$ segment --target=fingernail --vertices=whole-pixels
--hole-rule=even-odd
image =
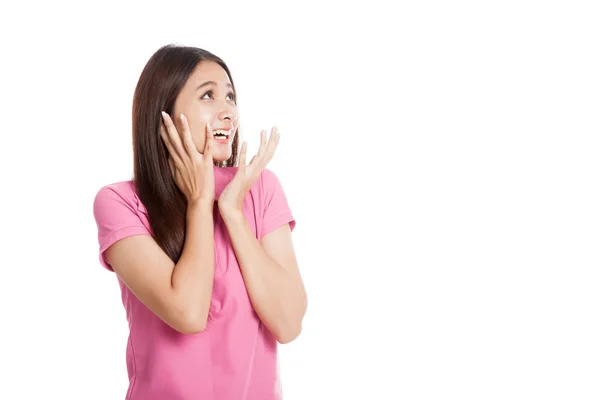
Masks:
[[[163,111],[161,113],[164,118],[168,117],[167,116],[167,113]]]
[[[180,113],[180,118],[182,122],[185,122],[185,117],[183,113],[181,115]]]

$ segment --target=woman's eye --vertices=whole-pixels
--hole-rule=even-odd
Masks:
[[[200,99],[207,99],[207,98],[211,99],[214,97],[214,93],[211,91],[209,91],[200,97]],[[231,92],[227,95],[227,99],[235,102],[236,101],[235,94],[232,92]]]

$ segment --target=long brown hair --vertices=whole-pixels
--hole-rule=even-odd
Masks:
[[[161,114],[162,110],[172,116],[176,98],[199,63],[203,61],[217,62],[227,73],[236,93],[230,70],[222,59],[204,49],[170,44],[162,47],[153,54],[143,69],[134,92],[132,116],[134,171],[134,183],[139,197],[147,211],[151,229],[155,240],[173,261],[177,262],[182,253],[184,243],[187,205],[186,198],[176,185],[168,163],[168,151],[160,135]],[[237,162],[239,137],[237,131],[233,143],[232,157],[221,163],[215,162],[215,167],[228,167],[235,166]]]

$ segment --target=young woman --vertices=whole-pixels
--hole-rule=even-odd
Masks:
[[[130,383],[126,400],[268,400],[281,398],[277,361],[277,343],[289,343],[299,335],[307,304],[305,289],[298,268],[291,237],[295,222],[278,178],[266,167],[277,146],[279,134],[274,127],[267,141],[266,131],[262,131],[259,151],[247,166],[245,142],[241,145],[238,164],[238,119],[235,88],[229,69],[220,58],[202,49],[170,45],[159,49],[146,64],[135,90],[133,105],[134,176],[132,180],[110,184],[99,189],[94,201],[94,214],[97,225],[101,264],[118,277],[130,330],[126,353],[127,366]]]

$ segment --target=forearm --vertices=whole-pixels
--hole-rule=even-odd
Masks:
[[[280,343],[289,342],[299,335],[303,318],[306,310],[306,300],[299,284],[290,273],[270,257],[264,250],[252,231],[242,212],[226,212],[220,210],[226,225],[236,254],[250,299],[256,312],[259,317]]]
[[[186,235],[182,254],[174,269],[172,276],[172,286],[187,315],[187,319],[204,328],[207,320],[212,292],[214,273],[214,243],[213,204],[203,203],[193,203],[188,206],[186,217]]]

